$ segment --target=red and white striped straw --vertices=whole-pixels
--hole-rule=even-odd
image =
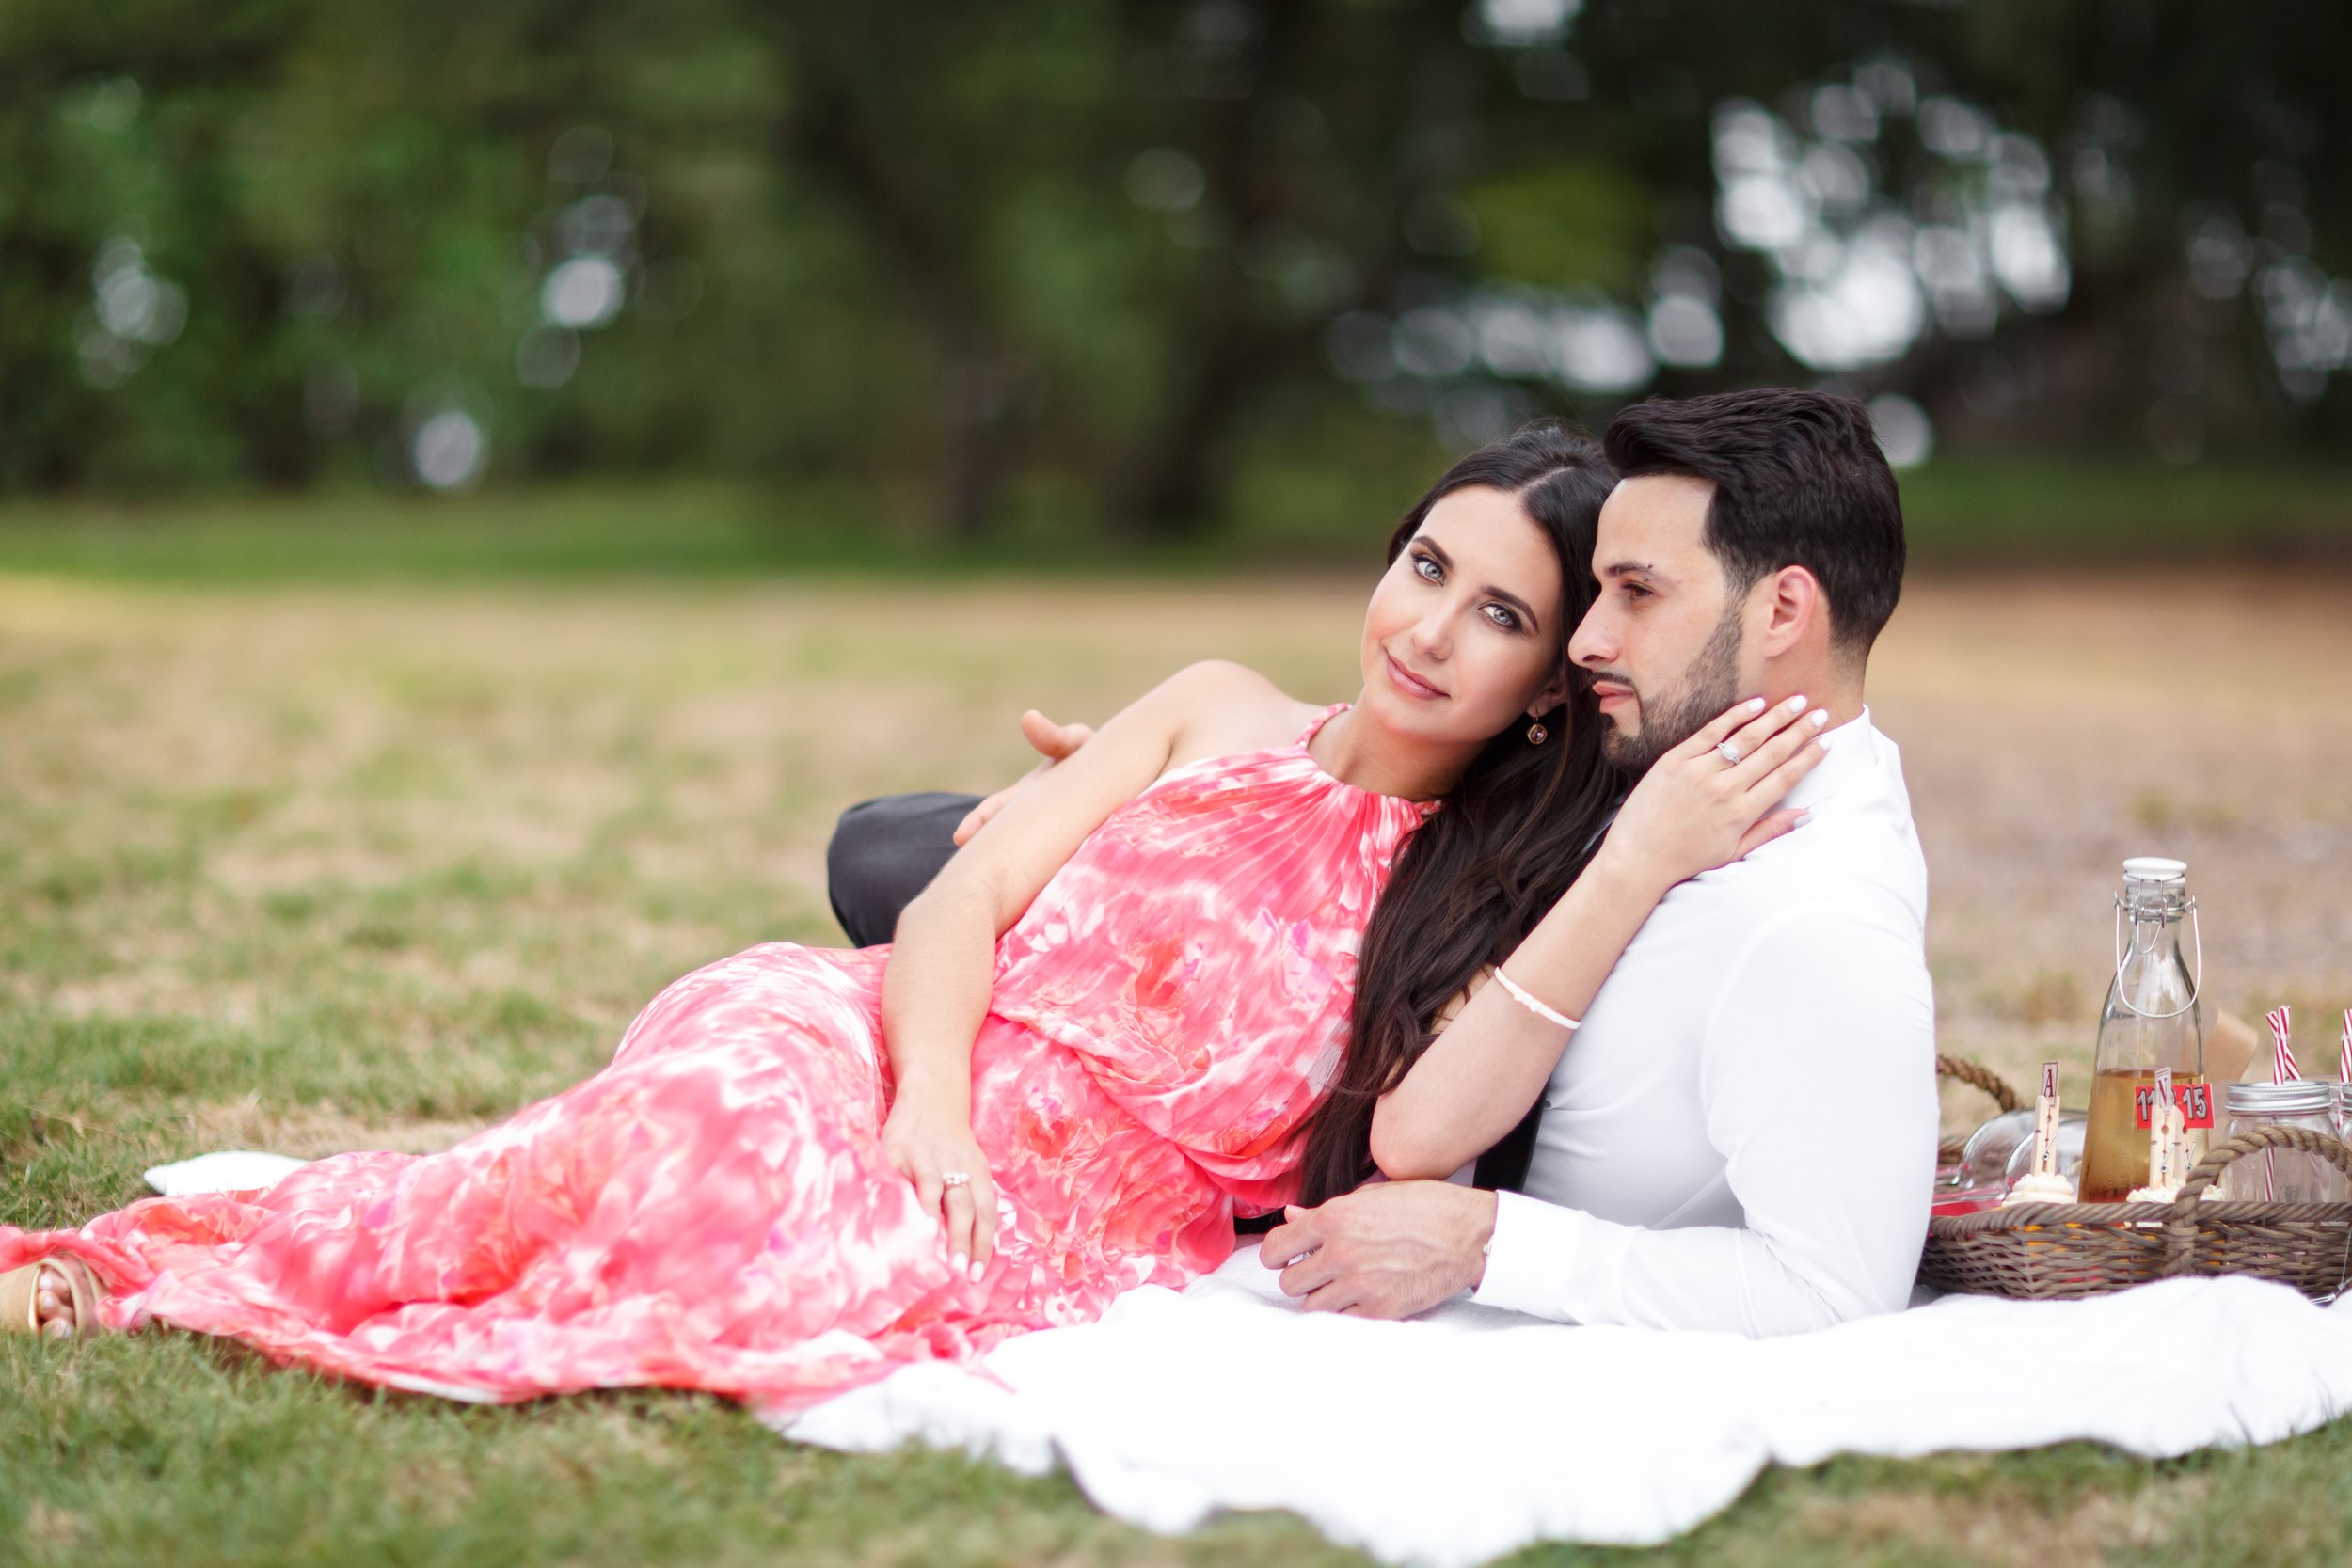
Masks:
[[[2290,1006],[2280,1006],[2266,1013],[2265,1018],[2274,1037],[2274,1083],[2286,1083],[2299,1077],[2290,1040]]]
[[[2265,1018],[2274,1037],[2274,1083],[2285,1083],[2299,1077],[2290,1041],[2290,1006],[2280,1006],[2266,1013]],[[2273,1151],[2265,1148],[2265,1201],[2275,1201]]]
[[[2340,1063],[2340,1076],[2345,1082],[2352,1083],[2352,1006],[2344,1009]]]

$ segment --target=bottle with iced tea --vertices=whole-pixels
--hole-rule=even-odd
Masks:
[[[2204,1155],[2214,1110],[2206,1079],[2199,977],[2192,977],[2181,946],[2185,925],[2194,929],[2195,903],[2187,891],[2185,862],[2143,856],[2123,862],[2123,890],[2117,899],[2117,968],[2103,1008],[2079,1183],[2079,1202],[2119,1202],[2148,1180],[2150,1126],[2156,1070],[2166,1067],[2188,1117],[2191,1164]]]

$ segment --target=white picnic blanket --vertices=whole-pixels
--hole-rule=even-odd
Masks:
[[[154,1191],[167,1196],[268,1188],[306,1163],[290,1157],[245,1150],[224,1150],[199,1155],[184,1161],[151,1167],[142,1176]]]
[[[779,1426],[787,1438],[867,1452],[913,1440],[991,1456],[1029,1474],[1061,1464],[1105,1512],[1156,1531],[1184,1532],[1221,1509],[1291,1509],[1339,1541],[1391,1563],[1467,1568],[1542,1540],[1639,1544],[1666,1541],[1730,1503],[1769,1462],[1805,1466],[1841,1452],[1907,1456],[2096,1439],[2148,1457],[2286,1438],[2352,1408],[2352,1312],[2316,1307],[2287,1288],[2242,1277],[2165,1282],[2082,1303],[2025,1303],[1963,1296],[1815,1334],[1758,1341],[1720,1334],[1555,1325],[1459,1301],[1409,1323],[1365,1322],[1298,1311],[1245,1245],[1222,1270],[1182,1293],[1148,1287],[1122,1295],[1100,1323],[1009,1340],[983,1363],[1002,1386],[946,1365],[911,1366]]]
[[[1015,1338],[984,1359],[985,1375],[942,1364],[914,1365],[778,1426],[785,1436],[847,1451],[881,1451],[913,1440],[993,1458],[1033,1475],[1063,1464],[1096,1505],[1142,1528],[1182,1533],[1222,1509],[1287,1509],[1385,1561],[1425,1568],[1468,1568],[1538,1541],[1653,1544],[1692,1528],[1733,1500],[1768,1463],[1804,1466],[1844,1451],[1906,1457],[1950,1449],[1996,1450],[2093,1438],[2148,1457],[2283,1439],[2352,1408],[2352,1306],[2320,1308],[2286,1288],[2240,1277],[2166,1282],[2081,1303],[2022,1303],[1963,1296],[1815,1334],[1758,1341],[1716,1334],[1563,1326],[1456,1301],[1406,1323],[1369,1322],[1300,1312],[1245,1244],[1221,1270],[1181,1293],[1148,1286],[1120,1297],[1100,1323]],[[175,1194],[272,1183],[298,1162],[240,1151],[148,1172],[156,1188]]]

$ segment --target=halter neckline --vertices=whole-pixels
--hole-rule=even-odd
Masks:
[[[1363,788],[1333,774],[1312,756],[1308,749],[1313,739],[1330,720],[1353,707],[1351,703],[1342,702],[1328,706],[1311,720],[1292,749],[1327,780],[1339,786],[1374,799],[1397,801],[1419,811],[1424,818],[1442,804],[1440,800],[1414,800],[1407,797],[1388,795]]]

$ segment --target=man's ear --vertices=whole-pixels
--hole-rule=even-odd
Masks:
[[[1754,644],[1760,655],[1768,659],[1782,655],[1808,641],[1817,630],[1827,633],[1827,608],[1820,583],[1808,568],[1789,564],[1758,583],[1754,591],[1760,600],[1762,621]]]

